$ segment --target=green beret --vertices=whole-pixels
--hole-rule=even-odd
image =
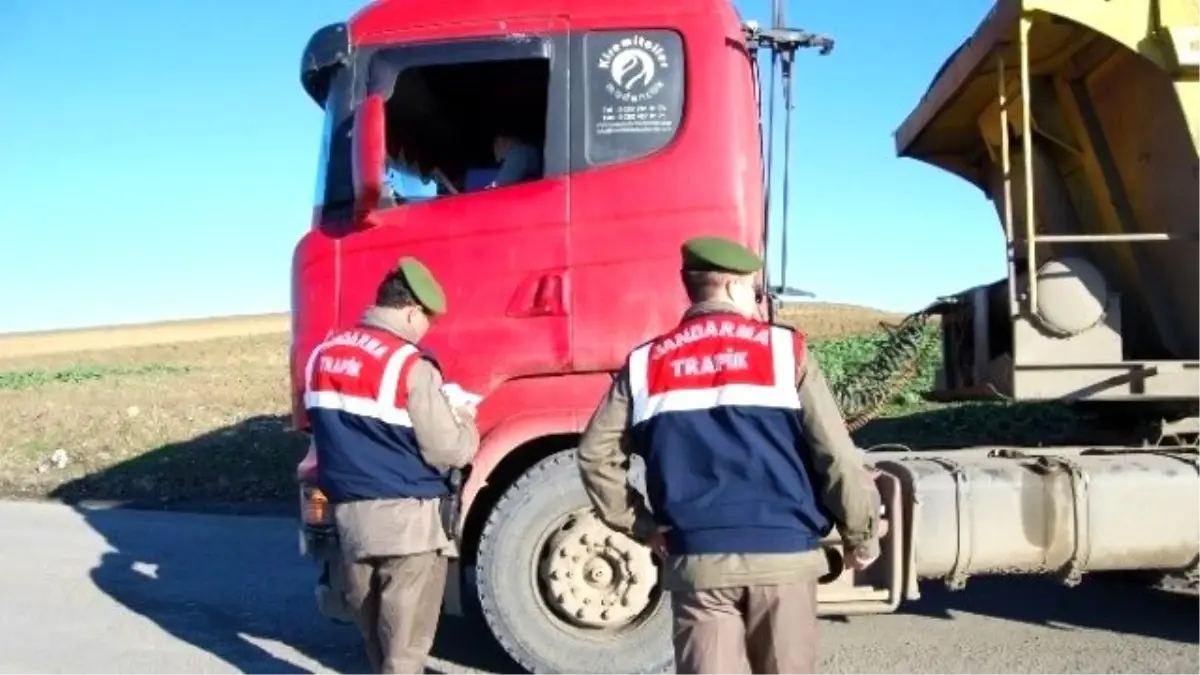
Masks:
[[[762,260],[749,249],[734,241],[726,238],[706,236],[689,239],[682,246],[683,270],[688,271],[712,271],[746,275],[756,272],[762,268]]]
[[[443,314],[446,310],[446,300],[442,287],[424,264],[415,258],[411,257],[402,257],[396,267],[404,279],[405,283],[417,302],[429,313],[437,315]]]

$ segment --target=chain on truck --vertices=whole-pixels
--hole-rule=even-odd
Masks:
[[[657,672],[671,667],[668,609],[648,550],[602,526],[590,513],[575,467],[573,446],[628,348],[674,325],[686,301],[676,290],[678,244],[697,234],[727,235],[761,252],[789,216],[792,74],[795,59],[832,50],[832,39],[786,27],[782,2],[776,2],[769,28],[744,21],[726,0],[663,0],[653,3],[546,0],[377,0],[346,21],[315,31],[302,56],[303,89],[325,112],[312,225],[294,251],[292,308],[292,386],[299,394],[307,355],[325,336],[356,321],[384,270],[401,254],[418,256],[443,280],[452,310],[425,341],[452,380],[485,397],[478,410],[482,447],[460,490],[460,557],[447,594],[447,610],[480,612],[500,644],[522,666],[537,672]],[[919,580],[940,579],[958,589],[973,575],[1052,574],[1073,585],[1087,572],[1194,571],[1199,549],[1198,394],[1197,6],[1186,0],[999,0],[972,35],[950,56],[895,136],[896,152],[957,175],[992,200],[1006,245],[1006,277],[938,300],[893,329],[877,360],[839,395],[852,428],[867,421],[930,348],[942,353],[934,400],[1064,401],[1107,419],[1106,445],[964,448],[911,453],[899,444],[864,454],[886,508],[887,530],[879,562],[865,572],[840,571],[837,534],[823,542],[835,570],[820,581],[820,613],[827,615],[885,613],[920,595]],[[317,602],[327,617],[344,620],[330,511],[314,484],[313,453],[299,466],[302,550],[318,566]],[[493,136],[500,128],[541,149],[543,162],[537,179],[489,190]],[[787,293],[783,264],[768,311]],[[403,154],[409,167],[388,168],[386,158]],[[777,88],[784,112],[778,126],[773,118]],[[785,259],[790,245],[786,226],[778,234]],[[303,409],[296,398],[295,423],[305,429]],[[769,189],[781,173],[781,197]]]

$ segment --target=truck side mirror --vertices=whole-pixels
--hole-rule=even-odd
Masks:
[[[363,226],[369,213],[378,207],[383,190],[386,165],[386,130],[383,97],[377,94],[372,94],[365,97],[355,112],[352,135],[352,164],[356,222]]]

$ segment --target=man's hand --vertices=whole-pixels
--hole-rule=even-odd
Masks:
[[[666,558],[666,543],[664,534],[662,530],[656,530],[645,543],[651,550],[656,555],[660,558]]]
[[[873,534],[873,538],[850,551],[847,547],[844,563],[845,568],[861,571],[871,566],[880,557],[880,546],[879,539],[885,532],[879,527],[882,523],[877,521],[876,530]],[[865,489],[878,498],[878,493],[875,480],[883,473],[872,465],[866,465],[862,474]]]
[[[860,546],[846,555],[844,559],[844,566],[848,569],[860,571],[867,569],[877,560],[880,555],[880,549],[878,540],[873,540]]]

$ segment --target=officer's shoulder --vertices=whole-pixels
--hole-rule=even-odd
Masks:
[[[628,371],[630,367],[630,362],[633,356],[636,352],[653,344],[659,337],[653,337],[637,344],[628,351],[620,368],[612,374],[614,381],[618,380],[623,375],[628,376]]]
[[[411,361],[405,368],[409,374],[406,378],[406,382],[411,386],[414,381],[412,377],[416,376],[422,381],[437,382],[444,379],[444,373],[439,362],[434,354],[423,348],[418,347],[418,351],[411,357]]]
[[[421,359],[429,363],[440,375],[444,372],[435,354],[430,350],[424,347],[418,347],[418,352],[417,356]]]
[[[645,340],[637,344],[628,351],[631,356],[633,353],[650,345],[657,341],[661,336],[657,336]]]
[[[798,356],[807,355],[808,351],[807,337],[803,331],[792,325],[776,322],[769,322],[769,325],[774,328],[779,328],[787,331],[792,338],[795,351]]]
[[[769,322],[769,325],[775,328],[783,329],[801,339],[806,339],[806,334],[796,326],[789,324],[778,322]]]

